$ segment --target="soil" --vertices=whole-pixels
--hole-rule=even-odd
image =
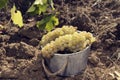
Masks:
[[[116,74],[120,72],[120,21],[120,0],[54,0],[56,10],[60,12],[58,16],[60,23],[57,27],[61,27],[63,25],[72,25],[77,27],[81,31],[88,31],[94,34],[94,35],[97,39],[97,41],[92,45],[91,50],[88,61],[88,64],[86,70],[81,74],[79,74],[75,76],[66,77],[54,76],[48,76],[44,71],[41,62],[42,58],[40,54],[40,47],[39,42],[44,32],[38,29],[35,25],[36,21],[41,17],[39,16],[29,17],[28,15],[23,13],[25,18],[24,21],[25,23],[23,28],[19,28],[16,26],[11,23],[13,22],[8,23],[10,18],[10,14],[9,10],[2,9],[0,12],[0,25],[4,25],[4,29],[0,32],[0,80],[120,80],[120,75]],[[24,0],[22,0],[19,2],[21,3],[17,2],[16,3],[19,8],[19,9],[25,12],[26,8],[26,6],[25,6],[19,7],[19,6],[23,4],[24,4]]]

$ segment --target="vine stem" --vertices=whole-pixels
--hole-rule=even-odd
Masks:
[[[10,19],[6,25],[5,26],[9,25],[11,21],[11,17]]]

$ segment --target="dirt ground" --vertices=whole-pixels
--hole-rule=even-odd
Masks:
[[[88,61],[88,64],[86,70],[81,74],[74,76],[69,77],[51,76],[47,76],[42,67],[41,61],[40,48],[39,42],[43,34],[43,31],[37,29],[35,25],[35,21],[39,20],[40,16],[29,17],[27,14],[24,14],[24,22],[25,24],[23,28],[19,28],[12,24],[12,21],[8,24],[10,17],[9,11],[5,12],[5,10],[4,9],[0,11],[0,25],[4,25],[5,29],[0,32],[0,80],[120,80],[120,28],[120,0],[54,0],[56,10],[60,12],[59,13],[58,15],[60,23],[57,27],[61,27],[63,25],[70,25],[77,26],[79,30],[84,31],[88,31],[94,34],[94,35],[97,39],[97,41],[92,45],[91,50]],[[19,8],[24,11],[23,7],[24,9],[27,6],[23,6]],[[24,0],[18,5],[18,6],[24,4]]]

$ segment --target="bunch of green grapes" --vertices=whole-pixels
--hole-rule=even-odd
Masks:
[[[40,44],[43,46],[47,45],[46,44],[51,42],[52,41],[53,41],[60,36],[62,36],[68,34],[72,34],[77,31],[77,28],[72,26],[64,26],[61,28],[57,28],[51,32],[49,32],[45,35],[42,37]]]
[[[89,43],[87,44],[91,44],[96,40],[94,36],[93,38],[93,36],[90,32],[82,31],[81,30],[80,35],[85,36],[87,41],[89,41]]]
[[[85,36],[80,35],[80,33],[76,32],[72,35],[72,37],[71,41],[68,47],[69,50],[73,52],[76,52],[82,50],[84,48],[83,45],[86,39]]]
[[[93,34],[83,31],[85,32],[79,32],[81,33],[75,32],[72,34],[67,34],[59,37],[54,40],[56,41],[52,41],[44,46],[41,51],[43,56],[43,57],[47,57],[48,58],[55,54],[55,53],[59,51],[64,51],[62,50],[67,49],[73,52],[76,52],[82,50],[92,43],[93,41],[94,43],[95,39],[92,35]]]
[[[72,35],[68,34],[69,35],[60,36],[60,37],[55,39],[55,41],[52,41],[44,46],[41,51],[42,52],[42,56],[45,57],[49,58],[50,57],[58,51],[63,51],[68,45],[69,44],[70,44],[71,39]]]
[[[72,44],[69,48],[70,51],[75,52],[82,50],[91,44],[95,41],[95,37],[92,37],[94,36],[90,33],[85,31],[81,31],[80,33],[75,32],[72,36],[73,36],[72,39],[71,44]]]

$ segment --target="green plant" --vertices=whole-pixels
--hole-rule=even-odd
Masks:
[[[36,25],[39,29],[50,31],[56,26],[59,24],[59,21],[57,17],[56,18],[56,14],[52,13],[46,13],[48,8],[49,10],[50,8],[48,7],[51,7],[52,10],[55,10],[53,0],[35,0],[34,2],[28,10],[27,12],[29,13],[41,15],[41,14],[45,16],[43,19],[40,20],[42,21],[38,21]],[[23,18],[22,14],[20,10],[17,10],[16,6],[14,4],[12,9],[11,7],[11,19],[9,20],[12,20],[14,24],[18,25],[20,27],[24,26],[23,25]],[[7,5],[8,1],[9,0],[0,0],[0,9],[1,9]],[[41,13],[45,13],[45,15],[43,14]]]
[[[46,12],[46,11],[49,6],[50,5],[54,11],[54,9],[55,9],[53,5],[53,1],[51,0],[35,0],[31,7],[29,8],[27,12],[31,12],[36,14],[40,14],[39,15],[43,12],[43,13]]]
[[[19,25],[17,26],[22,27],[23,25],[23,20],[22,13],[18,10],[16,9],[15,4],[12,9],[11,7],[11,18],[14,24]]]
[[[49,14],[48,12],[48,15],[46,12],[48,7],[51,6],[52,10],[54,10],[55,9],[53,5],[54,5],[52,0],[35,0],[35,1],[32,5],[28,10],[27,12],[34,14],[36,14],[40,15],[42,13],[46,13],[45,15],[45,16],[42,20],[37,22],[37,27],[40,29],[50,31],[55,27],[53,26],[57,26],[59,23],[59,21],[57,17],[56,18],[56,14],[51,13]]]
[[[45,30],[50,31],[56,26],[59,24],[59,20],[58,19],[55,15],[51,14],[52,15],[49,15],[42,19],[42,20],[37,22],[37,27],[42,30]]]
[[[23,19],[21,11],[17,10],[15,5],[14,4],[12,9],[11,7],[11,19],[9,20],[12,20],[14,24],[18,25],[20,27],[24,26],[23,25]],[[7,4],[9,0],[0,0],[0,9],[1,9],[7,6]]]
[[[35,1],[32,5],[28,10],[27,12],[31,12],[36,14],[40,14],[39,15],[43,12],[46,12],[48,5],[47,0],[35,0]]]
[[[91,44],[95,41],[95,39],[91,33],[84,31],[80,31],[82,32],[74,31],[76,32],[72,31],[74,32],[70,34],[61,35],[57,35],[57,38],[55,34],[54,36],[55,33],[56,34],[53,29],[53,35],[52,37],[50,34],[51,32],[50,32],[47,34],[45,36],[47,35],[49,40],[50,40],[52,41],[47,41],[48,43],[44,46],[43,47],[41,51],[44,58],[45,57],[50,58],[54,54],[59,51],[64,51],[66,49],[72,52],[76,52],[82,50]],[[42,39],[41,41],[47,40],[44,38],[44,37],[44,35]],[[72,28],[70,27],[69,27],[70,29]],[[49,38],[49,35],[51,36]],[[70,31],[72,30],[67,30]],[[56,39],[53,39],[54,38]]]

